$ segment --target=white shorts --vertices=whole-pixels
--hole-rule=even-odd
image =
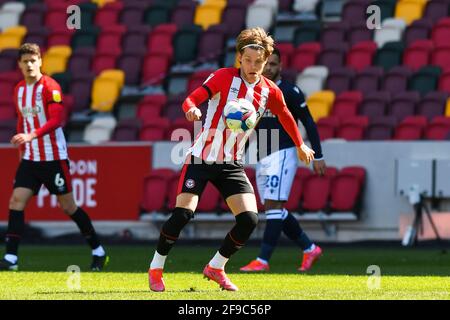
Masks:
[[[292,147],[275,152],[257,162],[256,171],[256,179],[258,191],[262,203],[264,204],[265,200],[283,201],[287,201],[296,173],[298,167],[297,152],[295,147]]]

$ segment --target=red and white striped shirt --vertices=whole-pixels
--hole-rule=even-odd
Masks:
[[[203,86],[208,92],[210,99],[208,105],[206,117],[203,126],[201,134],[197,137],[189,151],[194,156],[209,161],[221,161],[242,160],[246,142],[254,130],[248,130],[244,133],[236,133],[226,130],[225,122],[222,116],[223,110],[227,102],[234,99],[245,98],[253,104],[259,120],[268,107],[274,115],[279,117],[280,121],[297,146],[300,146],[303,142],[294,119],[286,106],[281,90],[270,80],[262,76],[257,83],[250,84],[240,77],[239,69],[235,68],[224,68],[216,71],[204,82]],[[189,108],[189,103],[184,106]]]
[[[52,104],[61,104],[62,100],[61,88],[57,82],[44,74],[40,80],[31,85],[27,85],[25,80],[20,81],[14,90],[14,100],[16,105],[18,116],[17,133],[24,133],[29,134],[43,127],[49,121],[50,117],[49,106]],[[34,161],[46,161],[63,160],[68,159],[66,142],[62,128],[60,126],[53,130],[40,136],[28,143],[26,143],[21,146],[23,153],[23,159]]]

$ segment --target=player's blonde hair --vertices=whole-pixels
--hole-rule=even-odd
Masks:
[[[19,48],[18,59],[19,60],[21,60],[21,57],[26,54],[34,54],[39,56],[40,57],[41,57],[41,53],[40,49],[38,45],[34,43],[25,43]]]
[[[246,47],[250,47],[264,49],[266,59],[272,54],[274,47],[274,42],[273,38],[266,33],[265,30],[259,27],[255,27],[257,28],[246,29],[241,32],[238,36],[236,40],[236,51],[242,54]]]

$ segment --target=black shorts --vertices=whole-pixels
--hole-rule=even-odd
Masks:
[[[190,163],[186,163],[183,167],[178,185],[177,194],[184,193],[192,193],[197,195],[200,197],[208,182],[210,182],[216,187],[223,197],[225,199],[235,194],[250,193],[254,194],[254,189],[245,173],[243,165],[241,162],[236,161],[229,163],[207,163],[198,158],[191,156]]]
[[[14,184],[14,188],[22,187],[23,188],[31,189],[35,195],[38,193],[42,185],[45,185],[51,194],[62,195],[72,192],[72,184],[68,160],[46,161],[42,161],[38,162],[26,160],[22,160],[17,170]]]

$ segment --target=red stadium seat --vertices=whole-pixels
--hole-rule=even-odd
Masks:
[[[313,212],[322,211],[327,209],[329,197],[331,186],[331,177],[327,176],[319,176],[315,174],[305,178],[304,185],[302,207],[302,212]]]
[[[196,212],[216,212],[219,204],[220,198],[220,193],[212,183],[207,183],[207,185],[204,190],[201,196],[197,207]]]
[[[447,18],[442,18],[438,23],[434,25],[432,30],[431,37],[435,45],[446,44],[448,44],[448,39],[450,39],[450,17],[445,17]]]
[[[362,41],[353,46],[348,53],[346,57],[346,62],[347,66],[352,68],[358,71],[362,71],[365,67],[371,66],[373,57],[377,49],[376,43],[372,41]]]
[[[322,140],[331,139],[335,137],[336,131],[339,125],[339,118],[331,116],[330,117],[326,117],[320,118],[317,122],[317,126],[319,133],[320,139]]]
[[[0,103],[0,121],[8,120],[12,120],[16,119],[16,109],[13,103],[11,102],[12,103],[2,102],[4,103]]]
[[[50,29],[60,29],[66,27],[67,29],[67,15],[66,11],[67,9],[67,5],[63,3],[60,3],[60,4],[53,6],[46,12],[45,19],[45,26],[46,26]]]
[[[151,95],[147,96],[139,102],[137,111],[137,115],[140,119],[144,120],[151,119],[160,118],[162,109],[164,105],[167,101],[166,95],[158,94],[160,95]]]
[[[425,66],[430,64],[430,55],[433,50],[434,46],[432,40],[417,40],[410,45],[404,52],[403,57],[403,65],[407,66],[413,70],[416,71]]]
[[[174,52],[172,41],[173,37],[177,30],[177,26],[174,24],[160,24],[150,33],[147,44],[148,52],[151,53],[155,53],[169,55],[167,56],[172,57]]]
[[[123,8],[123,3],[121,2],[112,2],[105,4],[102,8],[98,9],[95,17],[95,24],[100,27],[107,27],[112,25],[116,25],[118,24],[119,16]]]
[[[123,26],[112,26],[108,27],[104,27],[97,39],[97,54],[105,54],[114,53],[118,54],[118,55],[122,53],[122,36],[126,33],[126,28]]]
[[[189,94],[202,85],[208,77],[215,70],[203,70],[194,73],[190,76],[188,81],[187,88],[187,93]]]
[[[365,182],[366,176],[366,169],[362,167],[358,166],[349,166],[347,167],[341,168],[340,173],[350,174],[351,175],[355,176],[358,180],[360,184],[360,186],[363,186]]]
[[[345,91],[338,95],[334,102],[331,115],[338,117],[343,117],[343,118],[351,116],[356,116],[358,113],[358,109],[359,105],[362,101],[363,97],[362,93],[358,91]]]
[[[297,172],[293,182],[289,197],[284,207],[289,211],[298,211],[304,188],[304,180],[309,176],[313,174],[312,171],[303,167],[297,168]]]
[[[393,139],[396,140],[419,140],[422,138],[424,129],[426,127],[427,121],[426,117],[422,116],[411,116],[407,117],[396,127]]]
[[[333,212],[343,212],[354,211],[358,199],[361,192],[361,185],[359,179],[355,176],[349,173],[341,172],[332,180],[330,199],[330,210]]]
[[[368,117],[364,116],[353,116],[355,117],[350,117],[343,119],[341,124],[337,130],[336,137],[351,141],[358,140],[362,140],[364,137],[366,129],[368,125]]]
[[[166,169],[158,169],[152,171],[144,180],[144,188],[142,201],[141,206],[144,210],[148,212],[159,211],[165,211],[167,204],[167,197],[169,185],[171,178],[175,176],[175,174],[172,170]]]
[[[49,36],[48,35],[47,42],[47,47],[49,48],[53,46],[61,45],[70,46],[71,44],[72,38],[75,33],[75,30],[70,30],[65,26],[62,28],[54,28]]]
[[[143,66],[142,75],[142,85],[156,85],[161,84],[164,79],[169,68],[170,61],[170,57],[166,54],[150,54],[145,57]]]
[[[96,54],[92,62],[92,71],[97,75],[101,73],[102,71],[110,69],[114,69],[116,68],[116,64],[119,57],[119,54],[115,53],[107,53],[103,54]]]
[[[320,43],[314,42],[309,43],[305,43],[296,48],[295,52],[293,54],[290,67],[300,73],[304,69],[309,66],[315,65],[319,54],[320,54],[321,48]]]
[[[162,118],[158,119],[146,120],[143,125],[140,134],[140,140],[147,141],[159,141],[164,140],[165,133],[167,129],[169,126],[169,120],[164,118]]]
[[[276,47],[279,49],[281,56],[281,61],[283,68],[290,68],[291,59],[295,49],[292,43],[288,43],[284,42],[282,43],[278,43]]]
[[[186,139],[192,140],[193,138],[194,125],[193,122],[189,122],[184,118],[179,118],[172,122],[170,126],[167,129],[165,135],[165,139],[171,141],[172,139],[172,135],[174,135],[173,137],[174,141],[179,141],[181,138]]]
[[[441,67],[442,70],[449,70],[450,72],[450,44],[449,43],[445,44],[437,45],[431,55],[431,64],[437,66]]]
[[[425,133],[425,138],[429,140],[445,140],[450,132],[450,117],[440,116],[439,117],[435,117],[427,127],[426,126]]]

